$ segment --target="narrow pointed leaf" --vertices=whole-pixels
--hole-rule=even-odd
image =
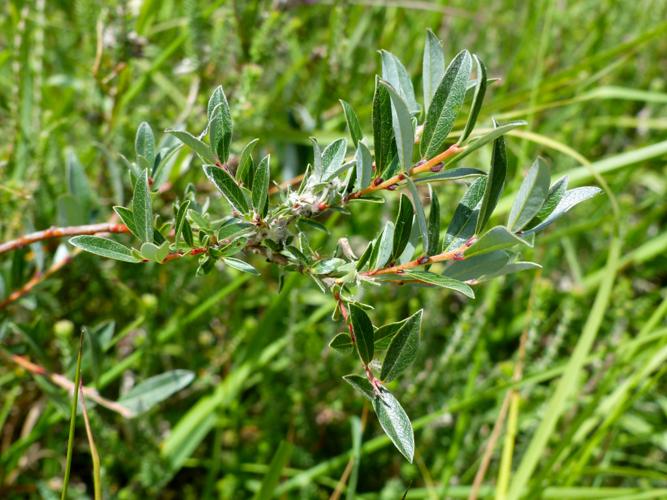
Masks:
[[[437,196],[429,186],[431,198],[431,205],[428,224],[428,239],[429,243],[425,250],[428,255],[433,255],[437,254],[440,248],[440,208]]]
[[[418,177],[413,181],[417,184],[448,181],[479,177],[487,175],[485,171],[479,169],[467,167],[460,167],[449,170],[428,176]]]
[[[406,183],[410,192],[413,205],[414,206],[415,214],[422,240],[423,248],[428,250],[429,246],[429,239],[428,226],[422,201],[416,186],[410,177],[406,177]]]
[[[372,401],[376,396],[375,391],[373,387],[366,377],[363,377],[355,374],[352,374],[341,377],[356,390],[370,401]]]
[[[341,352],[348,352],[352,351],[354,346],[348,333],[339,333],[330,341],[329,346],[334,349]]]
[[[166,132],[176,137],[181,142],[187,146],[192,150],[206,163],[215,163],[217,156],[212,153],[208,145],[188,132],[179,130],[167,130]]]
[[[411,79],[404,66],[396,56],[389,52],[381,50],[382,64],[382,78],[386,81],[395,89],[405,103],[408,110],[408,114],[414,114],[418,113],[420,108],[416,100],[413,85]]]
[[[430,30],[427,30],[423,56],[423,71],[422,76],[424,103],[425,103],[425,112],[429,109],[433,96],[445,73],[445,58],[441,43],[437,36]]]
[[[387,390],[383,388],[380,396],[375,396],[372,401],[374,410],[377,416],[381,426],[394,445],[411,464],[414,457],[414,432],[409,418],[396,398]]]
[[[394,139],[391,100],[387,88],[379,83],[380,79],[376,76],[372,115],[374,142],[374,155],[376,168],[376,172],[379,174],[383,172],[391,162],[394,145]]]
[[[207,109],[209,124],[209,139],[212,151],[219,158],[220,162],[225,163],[228,158],[232,135],[232,122],[231,115],[228,103],[222,87],[218,86],[213,92],[209,100]]]
[[[153,242],[153,217],[148,180],[148,171],[144,170],[142,175],[136,178],[132,204],[132,208],[137,236],[144,242]]]
[[[534,233],[542,230],[569,211],[578,204],[591,198],[596,196],[602,192],[598,187],[585,186],[566,191],[562,198],[554,210],[549,215],[547,218],[536,226],[528,230],[523,232],[525,234]]]
[[[355,191],[359,191],[369,186],[372,179],[372,158],[370,152],[365,144],[359,141],[355,155],[356,167]]]
[[[407,270],[400,275],[403,276],[407,279],[413,279],[432,285],[456,291],[470,298],[474,298],[475,296],[474,292],[470,286],[458,280],[449,277],[426,271]]]
[[[345,157],[347,147],[347,143],[346,139],[342,138],[333,142],[326,147],[322,153],[322,168],[323,170],[322,181],[328,181],[336,175],[343,164]]]
[[[488,175],[479,215],[476,226],[475,233],[479,235],[491,216],[499,200],[505,181],[507,169],[507,159],[504,140],[504,137],[500,136],[494,142],[490,169]]]
[[[136,228],[134,217],[132,210],[125,207],[119,206],[114,206],[113,208],[121,220],[128,228],[133,235],[139,238]]]
[[[462,144],[470,135],[477,121],[483,102],[487,86],[486,67],[477,55],[472,55],[476,67],[477,79],[474,93],[468,118],[463,132],[458,140],[458,144]]]
[[[374,330],[370,319],[364,310],[355,304],[350,304],[349,309],[350,315],[350,319],[356,340],[356,346],[360,357],[365,364],[372,362],[374,351]]]
[[[236,179],[239,180],[242,185],[250,189],[252,186],[254,175],[254,162],[252,154],[259,140],[260,139],[254,139],[244,147],[239,158],[239,164],[236,171]]]
[[[485,190],[487,180],[486,177],[480,177],[473,182],[468,189],[461,200],[456,209],[447,230],[444,243],[444,251],[450,251],[459,247],[474,235],[480,206]]]
[[[139,126],[135,138],[135,150],[138,158],[141,157],[145,158],[150,168],[152,168],[155,158],[155,141],[152,129],[147,122],[142,122]]]
[[[448,67],[443,78],[436,91],[427,114],[421,144],[422,157],[429,159],[440,153],[453,126],[465,98],[466,88],[471,68],[471,58],[468,51],[462,51],[452,61]]]
[[[186,200],[179,205],[178,210],[175,217],[174,230],[174,237],[175,245],[178,246],[180,236],[183,231],[183,226],[185,221],[185,217],[188,209],[190,205],[190,200]]]
[[[483,135],[476,137],[466,144],[463,151],[456,155],[446,162],[446,165],[449,166],[460,161],[472,153],[501,136],[514,129],[521,126],[525,126],[527,122],[523,121],[515,121],[513,122],[506,123],[497,127]]]
[[[391,260],[397,259],[401,254],[405,248],[410,238],[414,215],[414,210],[411,202],[407,196],[401,195],[398,212],[395,223]]]
[[[412,156],[415,137],[415,133],[411,116],[406,103],[393,87],[383,80],[379,83],[386,87],[390,95],[392,111],[392,125],[401,168],[406,171],[412,166]]]
[[[271,461],[265,474],[259,489],[252,500],[270,500],[274,498],[275,491],[279,483],[282,474],[289,461],[294,446],[292,443],[282,440]]]
[[[238,185],[235,180],[225,169],[212,165],[205,165],[204,170],[206,175],[209,179],[217,188],[234,209],[242,213],[247,213],[249,210],[248,201],[244,193]]]
[[[393,244],[393,240],[395,229],[392,222],[387,222],[381,236],[376,245],[376,254],[375,259],[371,264],[371,268],[378,269],[384,267],[389,261],[392,254]]]
[[[141,261],[133,255],[131,249],[111,239],[94,236],[81,235],[69,239],[69,243],[76,247],[99,256],[105,257],[121,261],[133,263]]]
[[[472,256],[510,248],[516,245],[529,246],[528,242],[517,236],[511,232],[506,228],[502,226],[496,226],[488,231],[477,240],[470,248],[465,251],[465,258],[472,257]]]
[[[118,403],[132,412],[135,416],[145,412],[153,407],[189,385],[194,378],[194,373],[188,370],[176,369],[149,378],[139,383],[119,399]]]
[[[537,158],[529,170],[519,189],[510,212],[507,225],[512,232],[518,232],[540,211],[548,194],[550,178],[549,170],[547,166],[541,158]]]
[[[259,276],[260,274],[255,267],[248,263],[239,259],[231,257],[225,257],[221,260],[228,266],[243,272]]]
[[[462,261],[453,262],[444,272],[444,276],[452,278],[461,281],[477,280],[485,276],[490,275],[500,270],[509,262],[510,256],[506,251],[496,251],[469,257]]]
[[[393,380],[410,366],[416,358],[418,349],[423,310],[420,310],[407,319],[404,324],[394,336],[389,346],[383,362],[380,378],[384,381],[388,382]]]
[[[357,147],[363,136],[360,124],[357,116],[350,104],[343,100],[338,100],[343,108],[343,109],[347,124],[350,135],[355,147]]]
[[[387,324],[384,325],[375,330],[374,339],[374,345],[376,350],[384,350],[388,348],[391,341],[398,332],[403,326],[407,320],[407,318],[400,321]]]
[[[268,202],[268,192],[270,180],[270,156],[266,155],[260,162],[254,175],[252,190],[252,200],[253,206],[257,214],[261,216],[263,215]]]

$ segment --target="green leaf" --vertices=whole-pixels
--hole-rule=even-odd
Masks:
[[[477,55],[472,55],[473,59],[475,63],[477,76],[476,84],[470,111],[464,130],[457,143],[462,144],[469,136],[474,128],[482,106],[487,86],[486,67]]]
[[[400,276],[443,288],[450,289],[461,293],[470,298],[474,298],[475,296],[474,292],[470,286],[460,281],[450,277],[426,271],[406,270]]]
[[[411,79],[404,66],[396,56],[387,51],[381,50],[382,66],[382,78],[390,84],[397,92],[406,105],[409,115],[415,114],[419,113],[420,108],[416,100],[414,90]]]
[[[149,410],[153,407],[189,385],[195,377],[194,373],[188,370],[176,369],[151,377],[135,386],[120,398],[117,403],[131,411],[134,417]]]
[[[566,191],[556,207],[548,216],[548,217],[536,226],[526,231],[523,231],[522,234],[528,234],[540,231],[562,216],[578,204],[591,198],[596,196],[602,192],[598,187],[585,186]]]
[[[322,181],[328,181],[336,175],[343,164],[345,157],[347,147],[347,143],[346,139],[342,138],[333,142],[326,147],[322,153]]]
[[[459,247],[474,235],[479,211],[479,207],[484,195],[487,180],[484,176],[475,180],[470,186],[459,203],[455,211],[446,233],[444,244],[444,251],[450,251]]]
[[[362,254],[359,258],[356,265],[356,271],[361,271],[367,262],[371,261],[371,257],[373,253],[373,249],[374,245],[373,242],[370,242]]]
[[[69,239],[69,243],[88,252],[101,256],[121,261],[133,263],[140,262],[132,253],[131,249],[113,240],[106,238],[94,236],[89,236],[83,235],[74,237]]]
[[[176,137],[178,140],[191,149],[200,157],[200,159],[206,163],[215,163],[218,157],[212,153],[208,145],[191,134],[189,132],[180,130],[173,130],[171,129],[166,131],[168,133]]]
[[[137,157],[137,159],[144,158],[148,164],[147,167],[152,169],[155,159],[155,141],[152,129],[147,122],[142,122],[139,126],[135,138],[135,150]]]
[[[268,203],[268,194],[270,179],[270,155],[266,155],[260,162],[255,172],[252,188],[252,202],[256,212],[258,215],[263,216]]]
[[[532,227],[533,226],[547,218],[555,209],[560,202],[567,191],[568,177],[565,176],[551,186],[549,190],[549,193],[541,209],[531,221],[528,225]]]
[[[242,260],[231,257],[225,257],[221,260],[228,266],[238,270],[244,272],[255,275],[260,275],[260,273],[250,264]]]
[[[441,42],[435,34],[431,30],[427,30],[423,56],[423,68],[422,77],[425,111],[428,111],[433,97],[445,73],[445,58]]]
[[[331,258],[329,259],[321,260],[315,264],[312,268],[312,272],[319,275],[324,275],[329,274],[333,272],[339,267],[345,264],[346,262],[345,260],[338,258]]]
[[[471,58],[468,51],[464,50],[455,57],[447,68],[446,72],[435,93],[426,117],[421,144],[422,155],[428,160],[440,153],[452,128],[465,98],[466,88],[471,68]]]
[[[388,348],[391,341],[396,333],[400,330],[407,320],[407,318],[400,321],[387,324],[384,325],[375,330],[374,337],[374,345],[376,350],[384,350]]]
[[[141,254],[145,259],[159,263],[162,262],[169,252],[169,243],[166,241],[159,246],[151,242],[146,242],[142,244],[140,251]]]
[[[222,86],[218,86],[213,92],[209,100],[207,108],[207,112],[209,123],[209,139],[212,151],[219,158],[220,162],[225,163],[228,159],[232,135],[232,121],[229,106],[225,95]]]
[[[276,452],[273,457],[259,489],[252,500],[271,500],[274,498],[275,490],[278,485],[282,473],[288,462],[292,452],[293,447],[292,443],[282,440]]]
[[[174,228],[174,235],[175,245],[177,248],[179,241],[179,237],[183,231],[183,228],[186,214],[191,202],[190,200],[186,200],[179,204],[178,210],[175,217]]]
[[[248,188],[252,187],[254,175],[254,162],[252,154],[259,140],[260,139],[254,139],[245,146],[242,151],[239,160],[239,164],[236,171],[236,179],[244,186]]]
[[[544,203],[549,191],[550,174],[548,168],[542,159],[538,157],[529,170],[520,187],[515,199],[508,218],[508,226],[512,232],[518,232],[529,223],[540,210]]]
[[[431,188],[431,186],[429,186],[431,201],[431,206],[428,224],[428,239],[429,243],[426,249],[427,255],[434,255],[438,253],[440,249],[440,212],[439,201],[437,196]]]
[[[191,226],[187,218],[183,221],[183,227],[182,232],[183,238],[186,243],[188,246],[193,247],[194,245],[194,241],[193,234]]]
[[[125,207],[119,206],[114,206],[113,209],[119,217],[124,225],[125,224],[133,235],[139,238],[136,227],[133,214],[131,210]]]
[[[398,211],[395,224],[395,228],[393,236],[393,242],[391,260],[397,259],[401,254],[405,248],[410,238],[414,215],[414,210],[411,202],[407,196],[401,195]]]
[[[419,342],[423,310],[420,310],[407,319],[404,324],[394,336],[389,346],[382,365],[380,378],[387,382],[393,380],[410,366],[416,358]]]
[[[368,400],[373,401],[376,396],[375,390],[367,378],[355,374],[352,374],[341,377],[349,384],[362,395],[368,399]]]
[[[66,155],[68,190],[68,192],[81,204],[83,209],[87,213],[83,214],[84,222],[87,222],[89,206],[88,206],[93,196],[91,189],[82,164],[73,150],[68,148]]]
[[[148,171],[144,170],[142,175],[136,179],[132,205],[132,209],[137,235],[144,242],[153,242],[153,217],[148,180]]]
[[[501,136],[494,141],[490,169],[488,175],[479,215],[477,220],[475,233],[479,235],[491,216],[498,202],[504,185],[507,169],[507,159],[504,138]]]
[[[369,186],[372,179],[372,158],[370,152],[365,144],[359,141],[355,155],[356,167],[355,191],[359,191]]]
[[[354,346],[348,333],[339,333],[333,338],[328,346],[340,352],[348,352],[352,351]]]
[[[429,249],[429,241],[428,226],[422,201],[416,186],[410,177],[406,177],[406,183],[411,194],[411,198],[415,211],[416,218],[420,232],[424,249]]]
[[[235,180],[225,169],[212,165],[205,165],[204,170],[206,175],[209,179],[218,189],[232,207],[234,209],[241,213],[249,213],[249,208],[248,201],[245,194],[238,185]]]
[[[395,229],[392,222],[388,221],[385,226],[379,240],[376,245],[376,254],[375,259],[371,264],[371,268],[378,269],[383,267],[388,263],[390,258],[391,258],[393,246],[393,241]]]
[[[390,164],[393,156],[393,151],[395,144],[393,129],[393,125],[391,100],[387,88],[380,84],[380,79],[376,76],[372,115],[374,142],[374,155],[377,174],[383,173]]]
[[[343,100],[338,100],[343,108],[344,113],[351,138],[355,147],[358,147],[359,143],[363,136],[360,124],[357,116],[350,104]]]
[[[436,182],[443,181],[448,181],[479,177],[488,174],[484,171],[479,169],[466,167],[459,167],[432,175],[414,178],[415,184]]]
[[[461,281],[477,280],[485,276],[491,275],[504,267],[509,261],[510,257],[508,253],[503,251],[496,251],[485,254],[475,255],[464,260],[454,262],[444,271],[444,275]]]
[[[480,254],[483,254],[512,247],[518,244],[526,246],[529,246],[528,242],[517,236],[511,232],[505,227],[501,226],[496,226],[488,231],[475,242],[470,248],[465,251],[465,258]]]
[[[374,351],[374,330],[370,319],[364,310],[356,304],[349,304],[350,319],[356,340],[356,346],[360,357],[365,364],[372,362]]]
[[[458,162],[483,146],[493,141],[499,137],[516,128],[521,126],[525,126],[527,122],[523,121],[514,121],[498,126],[486,134],[476,137],[467,144],[465,146],[463,151],[453,157],[447,162],[447,165],[451,165],[454,163]]]
[[[372,404],[381,426],[394,445],[411,464],[414,456],[414,432],[409,418],[396,398],[386,389],[382,388],[381,395],[373,397]]]
[[[397,92],[388,82],[381,80],[380,84],[386,87],[390,96],[392,108],[392,123],[400,165],[404,171],[408,171],[412,164],[412,156],[415,137],[415,133],[411,116],[406,103],[403,99]]]

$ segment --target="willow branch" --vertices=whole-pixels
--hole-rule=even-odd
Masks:
[[[36,376],[41,376],[48,379],[54,384],[66,390],[71,393],[74,393],[75,385],[72,381],[60,374],[50,372],[45,368],[32,362],[26,358],[18,355],[8,354],[3,352],[2,355],[32,374]],[[81,386],[81,393],[88,399],[108,409],[117,413],[126,418],[132,418],[135,414],[130,410],[117,402],[106,399],[99,395],[98,391],[90,387]]]
[[[100,223],[87,225],[64,227],[54,227],[44,230],[24,235],[16,239],[0,244],[0,254],[19,249],[28,245],[41,241],[64,237],[83,235],[93,235],[103,233],[128,233],[129,231],[126,225],[114,223]]]

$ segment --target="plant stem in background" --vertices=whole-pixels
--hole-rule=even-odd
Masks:
[[[66,464],[61,496],[61,500],[67,499],[67,493],[70,477],[75,431],[76,417],[78,405],[78,397],[80,389],[81,377],[81,366],[83,351],[84,330],[83,329],[80,336],[76,367],[74,386],[72,393],[72,398],[70,410],[70,418],[69,433],[67,445]]]

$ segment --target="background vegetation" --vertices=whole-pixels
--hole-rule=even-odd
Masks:
[[[550,160],[554,179],[568,172],[572,184],[601,183],[607,194],[587,203],[538,240],[534,258],[544,269],[516,275],[479,287],[475,302],[443,291],[383,287],[374,292],[375,316],[389,322],[424,306],[424,335],[419,361],[401,383],[402,402],[416,424],[416,464],[404,462],[357,396],[338,378],[354,367],[326,346],[341,325],[329,319],[335,304],[305,278],[290,274],[279,294],[276,269],[257,260],[261,281],[227,268],[196,278],[196,260],[138,266],[79,255],[20,299],[0,307],[0,497],[57,497],[62,484],[69,417],[67,392],[15,363],[12,353],[73,380],[80,327],[87,326],[95,340],[84,348],[83,381],[114,401],[142,380],[178,368],[196,374],[191,384],[137,418],[127,419],[99,405],[87,408],[99,455],[105,496],[121,498],[243,498],[279,493],[284,498],[400,498],[409,487],[407,498],[467,498],[499,414],[502,423],[480,495],[540,498],[663,498],[667,496],[667,394],[665,390],[667,347],[667,187],[665,164],[667,149],[667,3],[660,1],[494,2],[341,2],[109,1],[11,0],[0,23],[0,242],[50,225],[105,221],[131,191],[120,154],[131,155],[136,125],[147,120],[157,132],[181,124],[200,131],[206,123],[205,102],[214,86],[222,83],[231,103],[238,142],[260,137],[259,149],[272,154],[273,176],[287,180],[302,172],[311,154],[308,136],[326,143],[346,128],[338,97],[351,102],[367,132],[379,47],[395,52],[417,78],[426,27],[442,37],[449,58],[464,47],[479,53],[498,82],[490,87],[482,120],[525,118],[530,125],[507,137],[515,188],[536,153]],[[63,258],[54,240],[1,256],[0,301]],[[331,249],[342,235],[374,236],[395,207],[364,206],[349,217],[335,215],[324,221],[333,233],[317,242]],[[78,419],[70,497],[92,497],[92,465],[82,421]],[[209,188],[196,161],[184,151],[171,165],[166,202],[193,182],[202,193]],[[441,212],[450,214],[464,186],[441,187]],[[88,181],[68,182],[68,172],[80,165]],[[489,150],[484,150],[468,166],[488,165]],[[526,348],[517,353],[522,333]]]

